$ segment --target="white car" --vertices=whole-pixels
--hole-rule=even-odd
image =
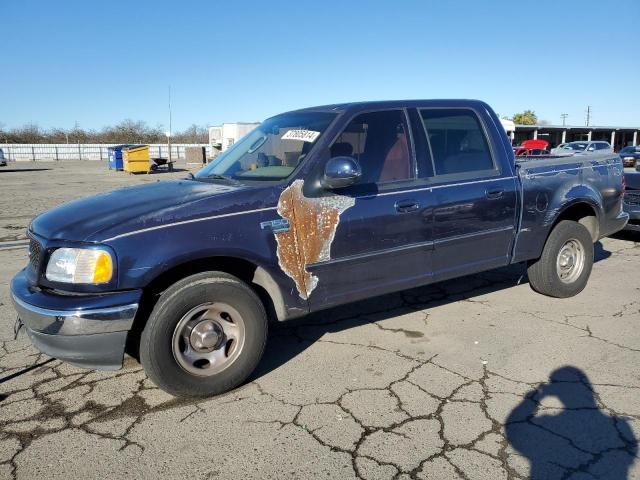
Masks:
[[[611,145],[605,141],[574,141],[562,145],[551,150],[551,155],[567,155],[580,154],[603,153],[613,153],[614,151]]]

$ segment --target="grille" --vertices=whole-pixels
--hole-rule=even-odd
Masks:
[[[40,243],[32,238],[30,238],[29,249],[29,258],[30,264],[35,273],[39,271],[39,267],[41,255],[41,251],[42,249]]]
[[[632,205],[640,205],[640,191],[635,192],[637,191],[632,192],[628,191],[626,193],[625,191],[624,199],[625,203]]]

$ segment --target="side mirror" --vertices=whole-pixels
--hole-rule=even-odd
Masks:
[[[336,189],[348,187],[358,182],[362,175],[360,166],[354,158],[347,156],[339,156],[329,159],[325,166],[324,174],[321,182],[323,187],[329,189]]]

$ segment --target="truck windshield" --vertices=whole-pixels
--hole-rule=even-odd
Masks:
[[[295,112],[275,116],[265,121],[223,153],[209,165],[195,175],[198,179],[213,178],[227,178],[239,180],[279,180],[288,177],[303,160],[337,114],[328,112]]]

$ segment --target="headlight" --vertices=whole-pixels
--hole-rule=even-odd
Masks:
[[[113,273],[113,260],[110,253],[105,250],[99,249],[69,248],[59,248],[53,252],[48,262],[45,275],[48,280],[58,282],[78,284],[97,284],[106,283],[111,280]]]
[[[635,160],[635,157],[623,157],[623,161],[624,160],[628,161]]]

